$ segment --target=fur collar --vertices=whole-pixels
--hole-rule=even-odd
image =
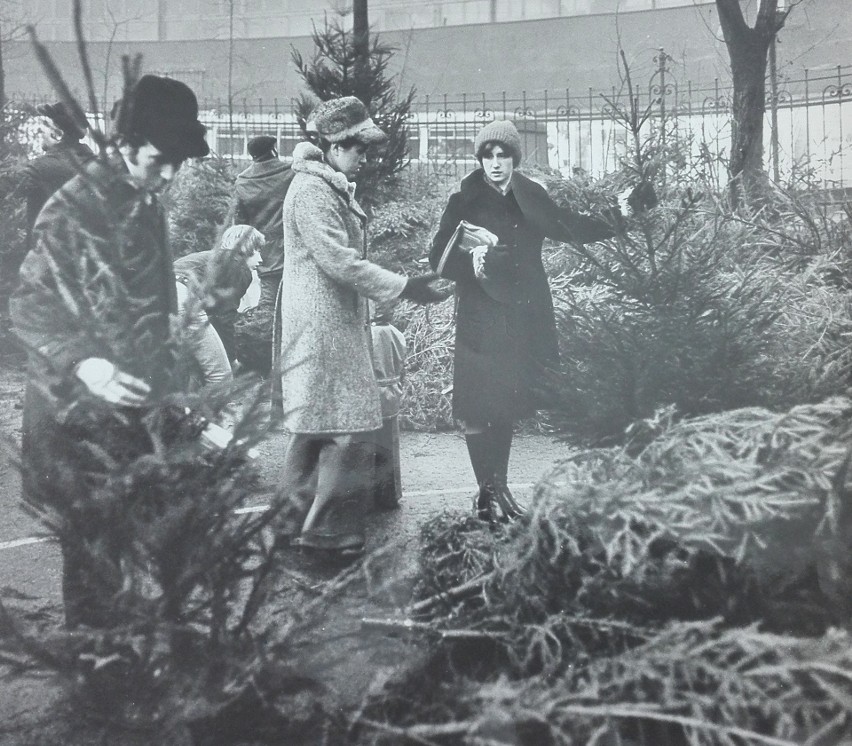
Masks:
[[[292,169],[294,173],[303,173],[315,176],[324,180],[339,194],[345,199],[349,209],[357,215],[364,223],[367,219],[366,215],[355,198],[355,183],[349,182],[344,174],[335,170],[325,162],[323,153],[321,149],[309,142],[301,142],[293,149],[293,156]]]
[[[325,162],[322,150],[309,142],[301,142],[294,148],[292,168],[294,172],[310,174],[322,178],[338,191],[351,196],[350,183],[344,174],[335,170]]]

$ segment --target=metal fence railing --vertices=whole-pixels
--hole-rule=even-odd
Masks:
[[[568,89],[499,94],[420,96],[414,102],[409,123],[409,151],[412,162],[424,169],[455,177],[467,172],[474,164],[473,143],[476,132],[488,121],[505,118],[514,120],[523,140],[525,160],[557,169],[566,175],[582,172],[597,176],[617,168],[628,146],[628,132],[617,121],[617,113],[631,104],[624,88],[605,91]],[[782,183],[802,181],[826,190],[852,188],[852,64],[828,70],[808,71],[767,88],[765,148],[767,169]],[[682,149],[685,156],[718,165],[719,180],[724,179],[724,163],[731,144],[731,89],[718,82],[706,87],[675,79],[666,69],[667,56],[661,51],[656,71],[648,82],[634,89],[634,105],[650,113],[645,127]],[[203,122],[208,126],[208,140],[214,152],[228,158],[247,159],[246,142],[259,133],[277,137],[281,154],[287,156],[302,137],[291,102],[238,99],[200,102]]]

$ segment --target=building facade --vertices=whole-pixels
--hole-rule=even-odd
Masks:
[[[512,118],[523,132],[526,159],[570,173],[577,169],[598,175],[616,167],[623,148],[623,129],[613,125],[610,102],[625,96],[619,52],[625,52],[638,100],[655,109],[655,120],[672,122],[683,142],[713,144],[714,153],[729,149],[730,70],[713,0],[369,0],[371,27],[396,51],[388,68],[402,90],[417,89],[409,148],[412,160],[454,170],[469,168],[474,134],[488,118]],[[261,132],[277,137],[281,153],[288,153],[301,136],[291,106],[303,89],[292,59],[294,51],[309,59],[315,49],[310,33],[329,19],[351,24],[351,0],[89,0],[85,7],[88,50],[99,96],[106,92],[105,110],[121,88],[120,54],[143,54],[145,70],[176,77],[190,84],[199,96],[213,149],[225,157],[244,158],[247,139]],[[825,184],[852,182],[851,130],[850,0],[808,0],[794,9],[777,43],[778,137],[773,162],[790,178],[803,163],[818,164]],[[31,19],[73,91],[86,100],[67,0],[30,0]],[[43,100],[53,95],[28,44],[5,44],[6,91],[13,100]],[[753,14],[758,0],[743,0],[747,13]]]
[[[235,38],[244,39],[309,36],[315,25],[321,25],[326,18],[350,18],[351,3],[344,0],[92,0],[85,5],[85,37],[91,41],[149,42]],[[714,0],[371,0],[369,7],[371,27],[377,32],[550,19],[580,16],[624,14],[643,11],[711,4]],[[73,26],[71,22],[71,4],[65,0],[29,0],[26,6],[26,21],[36,24],[41,38],[48,41],[73,41]]]

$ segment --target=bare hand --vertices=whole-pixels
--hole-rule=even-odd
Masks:
[[[87,358],[80,363],[75,372],[76,377],[87,387],[91,394],[109,403],[129,407],[140,407],[147,403],[147,397],[150,393],[150,387],[143,381],[118,369],[114,364],[104,358]]]

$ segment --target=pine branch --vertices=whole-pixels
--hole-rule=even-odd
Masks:
[[[78,54],[83,72],[89,99],[89,106],[97,122],[99,109],[96,95],[91,67],[87,51],[83,32],[82,11],[82,5],[81,0],[73,0],[73,19],[76,43]]]
[[[37,58],[50,83],[63,103],[67,107],[73,118],[79,121],[86,121],[87,117],[68,87],[47,49],[38,39],[35,26],[28,26],[27,30]],[[101,155],[105,155],[106,149],[106,142],[102,133],[96,127],[91,129],[91,134],[99,148]]]
[[[494,578],[494,572],[478,577],[440,593],[417,602],[411,606],[411,612],[415,614],[424,612],[436,605],[459,600],[475,594],[481,591],[487,582]]]

